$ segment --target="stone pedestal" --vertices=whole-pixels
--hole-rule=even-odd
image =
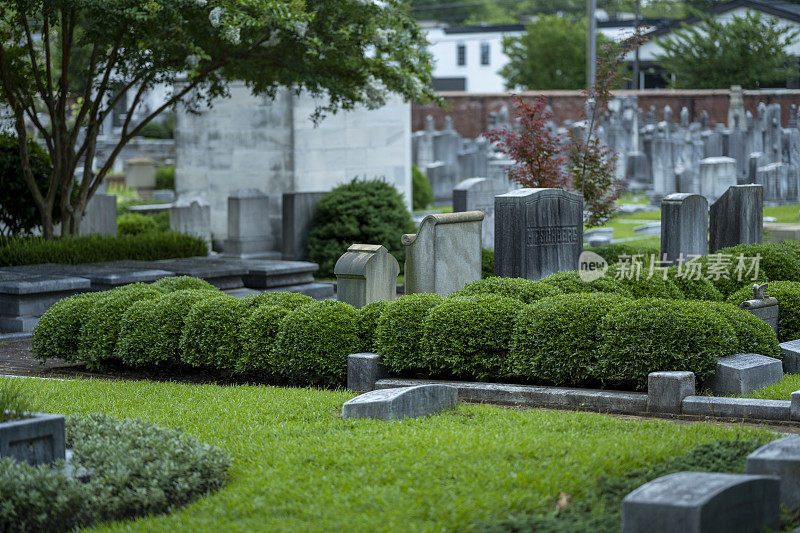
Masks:
[[[274,245],[271,235],[268,218],[269,206],[269,197],[256,189],[240,189],[228,198],[228,236],[224,246],[224,251],[226,255],[241,257],[263,256],[273,251]]]
[[[369,303],[382,300],[387,301],[393,300],[396,295],[396,285],[399,268],[397,260],[382,245],[354,244],[349,247],[347,252],[341,256],[335,265],[334,272],[337,278],[337,299],[358,308],[363,307]]]

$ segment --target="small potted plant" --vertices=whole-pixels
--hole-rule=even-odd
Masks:
[[[30,404],[20,388],[8,380],[0,382],[0,457],[9,457],[32,464],[51,463],[59,459],[65,459],[65,420],[63,415],[36,413],[30,412]]]

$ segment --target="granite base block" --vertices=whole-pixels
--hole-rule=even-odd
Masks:
[[[63,415],[45,414],[35,413],[29,418],[0,423],[0,457],[9,457],[35,465],[53,462],[65,458],[65,419]]]

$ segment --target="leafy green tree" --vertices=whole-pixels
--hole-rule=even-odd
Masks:
[[[544,15],[527,25],[525,33],[519,36],[511,36],[504,38],[503,49],[510,61],[499,71],[506,81],[506,87],[510,89],[546,90],[551,89],[580,89],[586,87],[586,37],[587,27],[585,19],[575,21],[558,15]],[[597,33],[598,46],[611,43],[602,34]]]
[[[693,11],[700,20],[695,25],[681,24],[683,28],[657,41],[664,50],[658,57],[662,65],[674,75],[673,88],[712,89],[740,85],[744,88],[755,89],[780,84],[797,75],[797,67],[790,64],[795,60],[784,50],[800,35],[800,30],[780,26],[777,17],[763,18],[759,12],[748,12],[745,17],[735,16],[726,24],[698,11]]]
[[[40,217],[45,238],[53,237],[54,208],[60,210],[63,234],[77,233],[83,211],[125,144],[157,116],[180,102],[192,112],[227,94],[227,81],[244,80],[255,94],[270,97],[282,86],[306,90],[323,101],[313,118],[360,104],[378,108],[392,91],[414,100],[436,97],[429,85],[431,68],[425,40],[400,0],[0,0],[0,96],[13,114],[25,180]],[[118,144],[96,172],[93,165],[100,125],[115,107],[123,110],[125,118]],[[47,188],[40,190],[31,166],[26,121],[37,131],[54,165]],[[175,88],[165,102],[137,122],[147,90],[162,82]],[[76,184],[75,174],[81,170],[83,178]]]

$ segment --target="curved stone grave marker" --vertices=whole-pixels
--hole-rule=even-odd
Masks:
[[[343,406],[342,413],[342,418],[368,418],[380,420],[397,420],[434,414],[455,407],[458,402],[458,388],[446,385],[430,384],[408,387],[376,390],[366,393],[346,402]]]

